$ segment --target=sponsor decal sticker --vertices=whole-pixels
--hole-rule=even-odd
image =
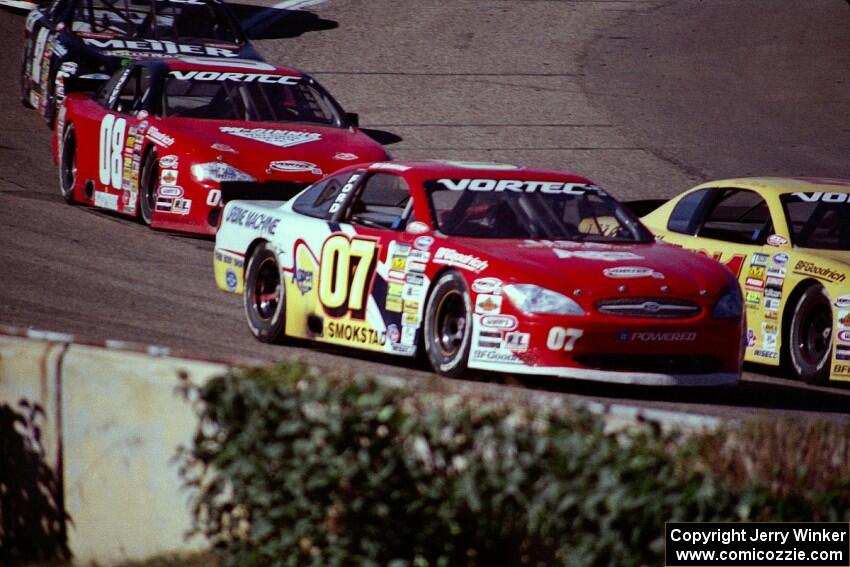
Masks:
[[[748,277],[745,284],[747,288],[756,289],[763,289],[765,283],[763,279],[752,277]]]
[[[380,332],[370,327],[342,321],[329,321],[327,324],[326,333],[329,338],[341,339],[347,342],[372,345],[384,345],[386,342],[386,333]]]
[[[664,275],[660,273],[656,272],[652,269],[647,267],[633,266],[618,266],[620,267],[607,268],[603,270],[603,275],[606,277],[616,279],[624,279],[650,277],[657,279],[664,279]]]
[[[165,185],[170,186],[176,185],[178,178],[178,174],[177,170],[173,169],[162,169],[160,176],[160,181],[161,185]]]
[[[502,303],[502,297],[497,295],[485,294],[479,294],[476,299],[475,312],[481,314],[500,314]]]
[[[406,232],[410,234],[423,234],[429,231],[429,227],[426,223],[419,221],[413,221],[408,223],[406,227]]]
[[[407,256],[393,256],[391,259],[391,270],[395,270],[404,271],[406,268],[407,260]]]
[[[477,256],[461,253],[453,249],[440,247],[436,252],[433,262],[437,264],[447,265],[460,268],[466,269],[474,272],[479,273],[488,267],[488,262],[477,257]]]
[[[788,254],[784,253],[776,253],[772,258],[774,263],[781,265],[785,265],[788,262],[789,258]]]
[[[522,364],[522,361],[510,352],[504,352],[497,350],[480,348],[473,350],[472,359],[485,362],[504,364]]]
[[[447,189],[451,191],[505,192],[557,194],[583,195],[589,192],[600,192],[599,187],[582,183],[550,181],[539,181],[496,179],[448,179],[444,178],[436,180],[436,184],[441,185],[443,189]],[[427,185],[433,182],[426,182]]]
[[[299,268],[293,274],[293,281],[297,286],[303,296],[313,289],[313,282],[314,276],[313,272],[304,270]]]
[[[118,195],[108,193],[99,191],[95,191],[94,196],[94,202],[95,206],[116,211],[118,208]]]
[[[322,135],[318,133],[303,131],[275,129],[269,128],[250,128],[225,126],[218,128],[221,132],[263,143],[269,144],[278,147],[289,147],[317,141],[321,139]]]
[[[423,251],[429,251],[434,242],[434,238],[430,236],[421,236],[416,238],[413,244],[416,249]]]
[[[762,294],[756,291],[745,291],[745,302],[752,305],[757,305],[761,304],[761,300]]]
[[[845,281],[846,277],[845,273],[838,272],[826,267],[817,265],[810,261],[800,260],[794,265],[794,273],[802,275],[811,275],[823,280],[826,280],[832,282],[841,282]]]
[[[766,286],[769,288],[775,288],[781,290],[783,286],[784,282],[784,278],[780,278],[771,276],[768,276],[766,280]],[[847,297],[850,298],[850,296]],[[847,304],[850,305],[850,303]]]
[[[418,330],[414,327],[402,327],[402,334],[401,343],[405,345],[415,345],[416,330]]]
[[[638,342],[692,342],[696,340],[697,336],[697,332],[660,332],[643,331],[641,332],[634,332],[630,333],[626,332],[626,340]],[[623,333],[621,332],[618,338],[622,337]]]
[[[838,311],[837,316],[838,326],[841,328],[850,328],[850,310],[842,310],[844,309]]]
[[[227,269],[225,275],[225,282],[226,286],[229,291],[236,291],[238,284],[238,279],[236,274],[232,269]]]
[[[211,145],[212,149],[219,151],[237,154],[238,153],[235,149],[228,145],[220,143],[215,143]]]
[[[780,299],[782,294],[781,290],[771,287],[764,289],[764,294],[766,298]]]
[[[390,324],[387,328],[387,332],[386,332],[388,340],[392,343],[399,343],[401,338],[401,334],[399,329],[396,324]]]
[[[302,77],[257,73],[232,72],[210,71],[202,71],[192,70],[188,71],[172,70],[168,75],[178,80],[210,82],[219,81],[230,81],[248,83],[254,82],[255,83],[294,85],[301,82]]]
[[[841,375],[850,375],[850,365],[846,364],[835,364],[832,370],[832,374]]]
[[[505,335],[504,341],[504,345],[507,350],[514,352],[526,352],[530,344],[530,333],[520,332],[510,332]]]
[[[495,328],[503,330],[512,330],[516,328],[518,324],[517,318],[511,315],[486,315],[481,318],[481,325],[485,327]]]
[[[774,234],[767,237],[766,243],[771,246],[775,246],[779,247],[788,244],[788,239],[780,235]]]
[[[173,169],[178,167],[179,162],[179,158],[173,154],[168,155],[164,156],[159,159],[159,166],[162,168]]]
[[[850,308],[850,295],[844,295],[836,298],[834,301],[834,306],[841,308]]]
[[[783,278],[786,276],[787,271],[785,266],[775,265],[771,265],[767,270],[767,276],[773,276]]]
[[[779,311],[780,299],[774,298],[765,298],[764,305],[764,309],[767,311]]]
[[[756,349],[753,353],[756,357],[774,360],[778,358],[778,353],[774,351],[762,350]]]
[[[769,255],[760,253],[754,253],[751,258],[751,266],[757,266],[766,267],[768,263]]]
[[[764,278],[766,273],[766,268],[759,266],[751,266],[748,273],[748,276],[754,278]]]
[[[248,210],[237,206],[229,210],[225,220],[228,223],[234,224],[266,234],[274,236],[280,219],[257,212]]]
[[[501,292],[502,281],[500,279],[493,277],[486,277],[482,278],[479,278],[473,281],[472,286],[472,290],[477,293],[481,293],[500,294]]]
[[[837,335],[836,335],[839,342],[844,343],[850,343],[850,330],[845,329],[841,329],[843,330],[838,331]]]
[[[612,262],[638,260],[644,259],[643,257],[630,252],[603,251],[583,250],[566,250],[559,248],[552,248],[555,255],[563,259],[569,259],[573,258],[589,260]]]
[[[752,348],[756,345],[758,338],[756,334],[753,329],[748,329],[746,337],[748,342],[746,344],[747,348]]]
[[[405,276],[405,282],[410,285],[417,286],[421,286],[425,283],[425,279],[423,275],[410,273]]]
[[[270,162],[269,169],[273,171],[284,172],[310,172],[317,175],[322,175],[322,170],[315,164],[309,162],[290,160],[283,160]]]
[[[175,142],[174,138],[162,132],[154,126],[151,126],[147,131],[146,135],[149,140],[154,143],[162,147],[166,148],[171,146]]]
[[[184,191],[182,187],[178,186],[160,186],[158,189],[158,196],[162,197],[173,198],[178,198],[183,197]]]
[[[350,161],[357,160],[358,158],[357,154],[342,152],[337,152],[333,157],[337,160],[346,161]]]
[[[83,42],[95,49],[107,51],[114,55],[125,55],[135,57],[142,55],[147,55],[151,57],[160,57],[164,55],[178,56],[187,55],[235,58],[239,56],[238,51],[226,48],[194,44],[184,44],[166,40],[118,39],[114,38],[106,39],[94,37],[82,37]]]
[[[426,262],[430,260],[430,253],[422,251],[417,249],[412,249],[409,254],[409,260],[421,262]]]
[[[389,294],[386,298],[385,308],[387,311],[401,313],[403,308],[403,299],[399,296],[391,296]]]
[[[835,356],[836,360],[846,361],[850,360],[850,349],[843,348],[839,347],[836,347]]]

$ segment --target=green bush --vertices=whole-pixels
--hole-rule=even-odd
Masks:
[[[732,462],[716,458],[729,453],[714,433],[689,439],[664,434],[650,426],[607,434],[600,419],[579,410],[550,409],[475,395],[383,386],[366,377],[329,376],[312,367],[292,364],[269,370],[246,370],[217,378],[198,388],[186,387],[201,419],[192,446],[181,453],[183,476],[192,489],[195,528],[223,550],[225,565],[510,565],[633,566],[661,563],[665,520],[848,519],[847,484],[839,478],[822,484],[817,494],[778,491],[713,470],[718,463],[733,471]]]

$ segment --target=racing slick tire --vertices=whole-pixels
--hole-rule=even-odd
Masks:
[[[64,200],[70,204],[74,204],[74,189],[76,184],[77,172],[77,159],[76,136],[73,125],[68,125],[63,136],[62,146],[59,155],[59,173],[60,191]]]
[[[21,93],[21,101],[24,107],[32,109],[33,107],[29,100],[30,96],[30,78],[27,72],[28,59],[31,57],[30,41],[26,41],[24,48],[24,55],[21,70],[21,83],[20,87]]]
[[[152,222],[152,214],[155,209],[159,176],[158,157],[155,149],[151,149],[145,157],[141,170],[139,190],[138,202],[139,218],[143,224],[150,226]]]
[[[285,339],[285,288],[276,254],[263,242],[255,248],[247,262],[243,294],[243,302],[247,321],[253,335],[259,340],[266,343],[281,344]]]
[[[434,285],[425,311],[423,337],[426,356],[435,372],[447,377],[457,377],[466,371],[470,348],[472,329],[472,312],[470,295],[464,280],[457,272],[449,271],[440,276]]]
[[[811,285],[803,291],[792,307],[791,317],[787,332],[787,338],[784,358],[788,366],[795,376],[809,384],[821,384],[827,382],[832,349],[832,336],[833,322],[831,305],[823,287],[819,285]]]

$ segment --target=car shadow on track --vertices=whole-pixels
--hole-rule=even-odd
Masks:
[[[753,409],[805,411],[839,414],[850,414],[850,390],[829,390],[814,388],[798,382],[768,383],[744,379],[736,386],[718,387],[653,387],[599,383],[540,377],[524,377],[518,380],[524,386],[538,390],[547,390],[561,393],[623,400],[664,402],[678,404],[693,404]]]
[[[710,387],[664,387],[617,384],[536,376],[508,376],[492,372],[468,371],[457,383],[486,383],[519,386],[533,391],[554,393],[594,398],[600,403],[661,402],[667,409],[700,412],[700,406],[722,406],[747,410],[742,416],[751,414],[753,410],[777,410],[818,412],[835,415],[850,414],[850,388],[817,388],[793,380],[766,382],[744,379],[736,386]],[[385,354],[358,352],[342,347],[328,346],[298,341],[290,345],[347,357],[355,357],[362,360],[394,366],[402,375],[404,370],[416,372],[430,372],[427,362],[420,358],[404,359]],[[759,367],[751,370],[764,371]]]
[[[324,19],[309,11],[280,9],[276,8],[234,3],[228,3],[229,7],[241,24],[250,40],[294,38],[311,31],[321,31],[339,28],[339,23],[333,20]]]

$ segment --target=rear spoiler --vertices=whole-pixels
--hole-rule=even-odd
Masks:
[[[268,182],[221,182],[221,199],[224,203],[234,200],[257,200],[288,201],[307,187],[309,183],[278,181]]]
[[[621,203],[631,212],[638,217],[642,217],[652,212],[669,201],[665,199],[649,199],[647,200],[621,201]]]

